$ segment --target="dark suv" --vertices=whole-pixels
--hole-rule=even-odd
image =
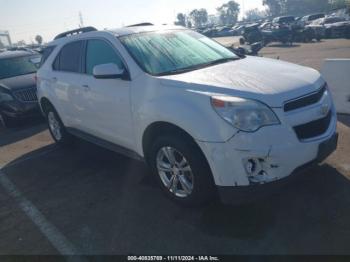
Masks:
[[[24,51],[7,51],[3,52],[0,52],[0,119],[5,126],[12,126],[19,119],[25,117],[39,116],[40,114],[36,93],[36,87],[35,74],[41,61],[41,55],[37,53]]]

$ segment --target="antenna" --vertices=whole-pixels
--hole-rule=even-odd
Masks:
[[[84,23],[83,16],[80,10],[79,15],[79,28],[83,28],[84,27]]]

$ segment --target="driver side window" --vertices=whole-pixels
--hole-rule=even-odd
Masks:
[[[112,63],[116,64],[119,68],[124,68],[123,62],[119,56],[111,46],[106,42],[102,40],[90,40],[87,42],[86,61],[86,69],[85,69],[87,74],[92,75],[93,73],[93,68],[97,65]]]

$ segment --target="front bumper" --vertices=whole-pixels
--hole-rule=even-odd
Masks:
[[[8,103],[0,104],[0,114],[4,115],[10,118],[19,118],[36,117],[41,115],[40,112],[39,104],[36,102],[28,102],[24,103],[16,101],[12,101],[14,102]]]
[[[251,191],[255,192],[260,190],[270,192],[269,187],[276,187],[275,185],[286,183],[282,180],[284,180],[312,163],[319,163],[335,150],[334,145],[324,149],[329,142],[327,142],[337,140],[336,130],[337,122],[336,112],[333,106],[332,110],[332,114],[329,126],[325,133],[317,137],[304,141],[299,140],[293,128],[298,125],[298,121],[306,121],[307,117],[313,119],[319,113],[319,106],[313,106],[308,111],[302,110],[287,114],[281,109],[275,111],[281,120],[281,125],[265,127],[254,133],[249,133],[239,132],[228,141],[224,143],[216,143],[198,142],[207,159],[214,177],[214,180],[219,189],[221,197],[224,198],[228,195],[241,192],[245,195]],[[254,173],[248,172],[247,163],[251,159],[255,159],[257,164],[255,168]]]
[[[315,27],[317,28],[312,28],[316,37],[319,37],[324,38],[325,36],[325,28],[323,27]]]
[[[287,177],[283,179],[273,182],[266,184],[258,184],[249,186],[241,187],[228,187],[218,186],[218,192],[222,203],[227,204],[240,204],[252,202],[263,198],[272,194],[280,192],[283,187],[296,181],[299,176],[303,175],[305,171],[322,162],[331,154],[335,151],[338,143],[338,134],[336,133],[328,140],[320,144],[319,150],[316,159],[297,168]]]

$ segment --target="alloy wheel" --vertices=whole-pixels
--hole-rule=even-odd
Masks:
[[[157,167],[158,173],[164,186],[174,195],[181,198],[185,198],[191,195],[193,191],[194,187],[194,176],[191,168],[189,163],[182,153],[172,147],[168,146],[167,147],[163,147],[158,151],[157,158]]]

